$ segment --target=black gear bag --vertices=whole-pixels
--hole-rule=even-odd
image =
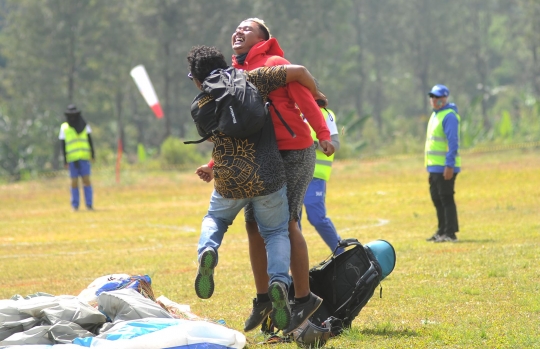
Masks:
[[[394,270],[396,259],[395,250],[391,244],[384,240],[377,240],[363,245],[356,239],[345,239],[340,241],[338,245],[330,256],[309,271],[309,279],[311,291],[323,299],[322,304],[308,320],[318,326],[330,326],[332,336],[337,336],[345,329],[351,327],[352,322],[371,298],[382,280]],[[272,324],[268,322],[262,322],[262,332],[272,332],[273,328]],[[289,299],[294,299],[294,284],[292,284],[289,294]],[[342,253],[336,254],[340,249],[345,249]],[[382,286],[379,293],[382,298]]]
[[[309,320],[316,324],[321,324],[331,317],[335,318],[332,322],[332,335],[338,335],[346,328],[350,328],[353,320],[372,297],[381,280],[392,271],[395,265],[395,252],[393,248],[388,242],[384,241],[390,261],[389,267],[387,261],[379,261],[370,247],[363,245],[355,239],[341,240],[331,256],[310,270],[310,285],[311,291],[323,299],[323,303]],[[336,255],[339,248],[348,248],[343,252]],[[382,286],[379,294],[382,298]],[[383,242],[383,239],[376,242]]]

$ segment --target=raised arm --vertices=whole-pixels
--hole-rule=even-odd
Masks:
[[[286,77],[286,83],[294,82],[298,82],[309,90],[317,101],[321,99],[327,104],[327,99],[325,95],[318,91],[316,83],[313,77],[309,71],[304,66],[298,65],[294,65],[290,64],[284,66],[287,72]]]

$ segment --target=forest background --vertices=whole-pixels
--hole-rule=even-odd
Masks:
[[[123,145],[125,166],[138,166],[146,159],[146,166],[166,166],[198,163],[208,158],[208,146],[185,146],[180,140],[197,138],[189,111],[190,104],[197,91],[187,76],[188,71],[185,57],[193,45],[217,46],[228,60],[232,53],[229,37],[244,18],[259,17],[266,21],[273,36],[277,38],[289,61],[306,66],[318,80],[337,116],[342,146],[337,158],[352,158],[421,153],[430,109],[426,95],[433,84],[442,83],[450,88],[452,101],[458,105],[461,118],[461,148],[494,147],[504,144],[538,144],[540,137],[540,0],[338,0],[203,0],[0,0],[0,182],[25,179],[56,171],[63,166],[57,134],[64,119],[63,111],[69,103],[76,103],[91,126],[97,155],[96,166],[114,165],[119,142]],[[156,119],[138,91],[128,72],[139,63],[146,67],[164,110],[165,118]]]

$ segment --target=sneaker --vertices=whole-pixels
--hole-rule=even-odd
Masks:
[[[445,235],[441,235],[435,240],[434,241],[435,243],[450,242],[457,242],[458,240],[456,236],[455,235],[451,236]]]
[[[272,309],[272,301],[261,302],[257,302],[257,298],[253,298],[253,306],[251,314],[245,322],[244,333],[252,330],[259,326],[267,317],[271,313]]]
[[[426,239],[426,241],[435,241],[442,235],[440,235],[437,233],[435,233],[435,234],[431,236],[432,237]]]
[[[211,247],[207,247],[202,253],[199,258],[199,265],[195,282],[195,290],[198,297],[202,299],[207,299],[211,297],[213,293],[214,289],[214,284],[213,275],[214,269],[217,264],[217,255],[215,251]]]
[[[269,288],[269,297],[271,301],[272,305],[272,311],[270,315],[271,319],[273,323],[277,329],[282,330],[286,328],[290,325],[291,319],[291,310],[288,299],[288,293],[285,284],[278,282],[273,282]]]
[[[290,325],[284,330],[282,334],[287,335],[291,333],[299,327],[307,320],[312,316],[322,303],[323,299],[311,292],[310,295],[310,299],[305,303],[294,303],[291,308],[292,313]]]

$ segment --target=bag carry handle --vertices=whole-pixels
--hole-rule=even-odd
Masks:
[[[360,242],[357,239],[353,238],[347,238],[349,239],[344,239],[339,241],[337,246],[334,251],[334,254],[338,248],[351,246],[354,245],[359,245],[361,246]]]

